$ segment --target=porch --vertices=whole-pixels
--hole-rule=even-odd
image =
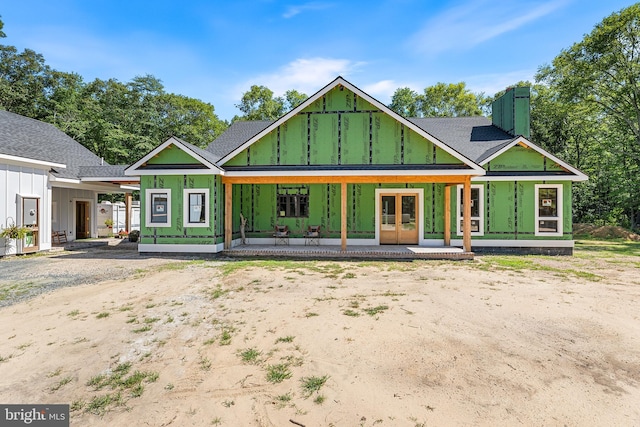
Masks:
[[[358,260],[366,259],[387,260],[413,260],[417,259],[440,260],[474,260],[474,253],[465,251],[461,248],[455,247],[431,247],[412,245],[348,246],[345,251],[340,245],[322,245],[318,246],[242,244],[223,251],[221,255],[237,258],[262,258],[323,259]]]

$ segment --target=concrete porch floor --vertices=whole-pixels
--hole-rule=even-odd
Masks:
[[[343,260],[360,259],[404,260],[421,259],[444,260],[474,260],[474,252],[465,252],[459,247],[429,247],[413,245],[350,246],[343,253],[340,246],[334,245],[305,246],[301,245],[264,245],[244,244],[223,251],[222,255],[234,257],[283,258],[316,259],[339,259]]]

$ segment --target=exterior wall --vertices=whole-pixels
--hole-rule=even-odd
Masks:
[[[29,167],[5,164],[0,164],[0,224],[5,228],[10,217],[18,225],[22,224],[18,205],[19,195],[26,196],[37,196],[39,200],[39,250],[47,250],[51,248],[51,236],[50,211],[51,197],[48,187],[48,175],[45,170]],[[10,254],[21,253],[21,244],[7,246],[5,239],[0,238],[0,256],[4,255],[6,251]]]
[[[217,246],[224,242],[224,198],[220,176],[216,175],[142,175],[141,179],[140,224],[140,252],[155,251],[159,248],[164,248],[166,252],[181,252],[185,247],[190,245],[202,252],[217,252]],[[184,189],[209,189],[208,212],[208,227],[184,227],[183,198]],[[146,189],[171,189],[170,209],[171,213],[171,224],[167,227],[149,227],[146,220],[149,207],[146,193]]]
[[[52,187],[51,229],[48,234],[50,240],[51,231],[62,231],[66,232],[68,241],[76,240],[75,223],[75,201],[86,201],[90,202],[90,227],[91,237],[97,237],[97,193],[91,190],[61,187]]]
[[[351,165],[412,164],[418,165],[433,164],[461,164],[460,161],[397,121],[346,89],[334,88],[318,100],[227,162],[224,166],[269,165],[290,165],[294,166],[317,165]]]
[[[486,182],[473,182],[473,185],[483,185],[483,210],[484,220],[483,235],[472,235],[472,244],[474,251],[482,252],[570,254],[573,246],[572,221],[572,183],[567,181],[490,181]],[[535,217],[537,206],[535,191],[536,184],[557,184],[562,186],[562,236],[542,235],[536,235],[535,231],[536,223]],[[456,210],[458,202],[458,191],[452,192],[452,204],[451,208],[452,216],[452,241],[455,245],[460,237],[457,233],[458,229]]]
[[[276,224],[289,226],[291,238],[301,238],[308,225],[320,225],[323,238],[340,238],[341,215],[341,203],[340,184],[309,184],[309,218],[287,218],[279,217],[277,211],[277,185],[267,184],[247,184],[245,185],[234,185],[233,204],[234,213],[233,224],[233,239],[240,237],[240,212],[247,220],[245,231],[247,238],[267,238],[272,236]],[[444,239],[444,184],[408,184],[400,186],[393,184],[347,184],[347,238],[352,239],[370,239],[372,245],[376,234],[376,199],[375,190],[379,188],[398,189],[414,188],[423,190],[424,198],[424,212],[419,214],[424,222],[424,232],[423,239]],[[283,187],[294,187],[298,185],[283,185]]]

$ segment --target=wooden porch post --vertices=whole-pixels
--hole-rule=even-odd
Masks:
[[[347,183],[342,181],[341,186],[341,251],[345,252],[347,244]]]
[[[465,178],[464,186],[464,190],[463,225],[463,248],[465,252],[471,252],[471,176]]]
[[[231,249],[232,233],[232,226],[233,222],[232,218],[232,183],[225,183],[224,187],[225,189],[225,221],[224,244],[224,249]]]
[[[130,213],[132,202],[132,194],[130,193],[126,193],[125,196],[125,231],[126,229],[128,233],[129,232],[131,231],[131,217]]]
[[[445,185],[444,198],[444,246],[451,246],[451,241],[450,237],[451,235],[451,208],[450,203],[451,199],[450,195],[451,185]]]

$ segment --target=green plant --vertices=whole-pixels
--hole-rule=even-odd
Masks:
[[[267,375],[266,377],[267,381],[274,383],[280,383],[286,379],[291,378],[292,374],[287,364],[278,364],[272,365],[267,366]]]
[[[285,337],[280,337],[276,339],[275,343],[291,343],[295,337],[293,336],[287,336]]]
[[[0,232],[0,237],[11,239],[22,239],[26,237],[29,231],[29,228],[15,225],[15,223],[10,224],[12,225],[7,224],[7,227],[3,228]]]
[[[321,377],[311,376],[313,377],[304,377],[300,380],[302,384],[301,386],[302,388],[304,397],[307,398],[311,396],[314,392],[318,392],[324,384],[325,384],[329,377],[328,375],[325,375]]]
[[[133,242],[137,242],[139,239],[140,235],[140,231],[136,230],[131,230],[128,235],[129,241]]]
[[[255,364],[259,362],[259,357],[262,353],[255,348],[248,348],[248,349],[241,351],[239,354],[242,360],[246,363]]]
[[[113,220],[109,218],[105,220],[104,223],[108,228],[112,228],[113,224]]]

